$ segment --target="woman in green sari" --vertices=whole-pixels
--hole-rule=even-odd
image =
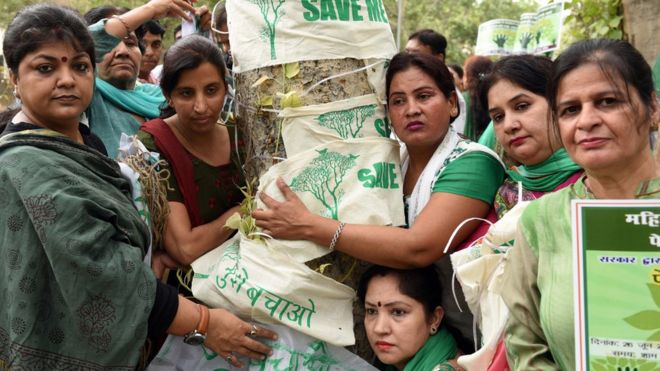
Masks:
[[[660,167],[652,156],[649,139],[649,129],[660,117],[650,68],[640,53],[627,42],[618,40],[585,40],[572,45],[554,62],[552,78],[548,91],[548,99],[555,126],[570,157],[585,170],[585,175],[572,185],[531,203],[521,217],[514,245],[509,252],[502,296],[510,311],[505,339],[509,364],[513,370],[546,369],[575,370],[575,342],[573,300],[573,251],[570,204],[572,199],[660,199]]]
[[[132,202],[130,183],[121,173],[118,164],[107,157],[101,141],[80,123],[80,116],[91,102],[94,88],[94,44],[84,22],[75,11],[52,5],[34,5],[19,12],[8,27],[3,45],[11,80],[23,104],[4,131],[0,140],[0,240],[0,309],[0,368],[48,370],[60,369],[115,370],[135,370],[146,337],[165,333],[186,336],[190,344],[206,345],[236,366],[242,366],[236,354],[263,359],[271,350],[253,337],[276,338],[274,333],[246,323],[224,309],[209,309],[177,295],[176,291],[159,282],[143,260],[150,243],[150,232]],[[177,0],[153,0],[148,7],[154,18],[181,9]],[[126,33],[122,19],[110,19],[105,23],[109,32]]]

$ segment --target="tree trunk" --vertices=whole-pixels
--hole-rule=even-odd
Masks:
[[[265,67],[241,73],[236,75],[236,96],[239,127],[243,130],[243,136],[245,140],[245,157],[243,161],[248,181],[260,177],[268,168],[287,156],[280,135],[281,120],[277,116],[277,112],[272,112],[280,109],[280,100],[276,98],[277,93],[285,93],[291,91],[304,92],[316,83],[326,78],[346,72],[357,70],[364,67],[364,62],[356,59],[338,59],[299,62],[300,72],[290,80],[284,77],[284,68],[280,66]],[[361,71],[330,80],[316,87],[308,94],[301,97],[302,105],[316,105],[375,93],[367,80],[366,71]],[[322,273],[356,290],[359,279],[369,265],[337,251],[307,263],[310,268],[318,270],[321,265],[329,264]],[[373,353],[368,343],[363,325],[363,310],[356,301],[354,305],[354,320],[356,343],[350,350],[369,361],[373,358]],[[261,98],[273,96],[273,107],[260,107]],[[264,76],[269,77],[267,81],[256,87],[251,87]]]
[[[624,20],[624,32],[629,42],[639,50],[650,65],[653,65],[657,55],[660,51],[660,23],[658,20],[658,14],[660,14],[660,1],[638,0],[623,0]]]

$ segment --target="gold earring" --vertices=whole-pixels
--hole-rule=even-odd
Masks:
[[[438,329],[435,327],[431,327],[430,332],[431,335],[435,335],[436,334]]]

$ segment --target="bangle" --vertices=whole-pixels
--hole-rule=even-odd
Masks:
[[[126,32],[126,36],[129,36],[132,31],[124,19],[117,15],[114,15],[110,17],[119,21],[120,21],[125,28]]]
[[[330,252],[334,251],[335,247],[336,244],[342,232],[345,225],[345,223],[341,221],[337,229],[334,234],[328,249],[329,249]]]

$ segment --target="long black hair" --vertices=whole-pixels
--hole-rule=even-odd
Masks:
[[[218,46],[208,39],[198,35],[189,35],[179,40],[168,49],[164,56],[162,75],[160,82],[161,89],[165,97],[170,97],[172,93],[179,81],[181,74],[185,71],[194,69],[207,62],[215,66],[221,79],[226,86],[225,78],[226,74],[226,70],[222,53]],[[170,117],[176,113],[175,109],[165,102],[166,106],[161,109],[161,118]]]

